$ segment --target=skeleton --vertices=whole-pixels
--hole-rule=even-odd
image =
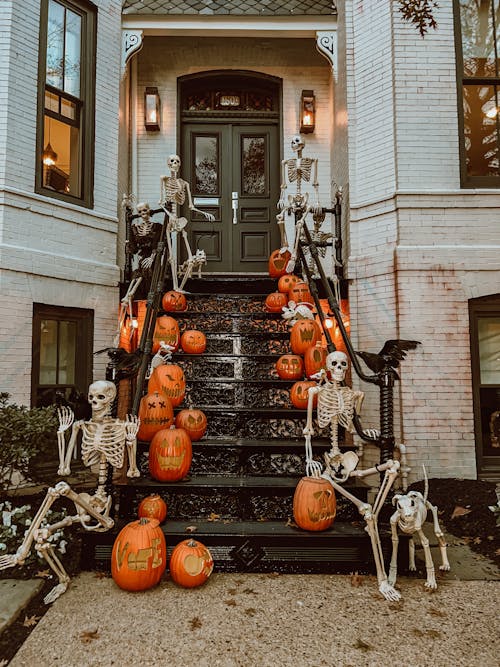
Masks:
[[[326,478],[336,491],[354,503],[366,524],[366,529],[370,537],[380,593],[388,600],[397,601],[401,597],[399,593],[389,581],[385,570],[382,550],[378,529],[378,515],[398,474],[399,462],[394,460],[363,470],[356,470],[359,459],[356,453],[351,451],[342,453],[338,446],[338,426],[340,425],[352,432],[354,431],[353,419],[355,410],[360,410],[364,394],[342,385],[348,368],[348,357],[342,352],[336,351],[327,355],[326,368],[331,374],[331,380],[327,380],[327,372],[323,371],[317,374],[318,386],[309,389],[306,425],[304,429],[306,456],[306,475]],[[373,505],[362,501],[343,488],[340,484],[353,477],[363,477],[383,472],[384,476]],[[322,464],[312,458],[311,438],[314,433],[312,422],[313,402],[316,394],[318,400],[317,415],[319,428],[330,426],[331,448],[324,456],[326,468],[322,473]]]
[[[303,158],[302,154],[305,144],[300,135],[295,135],[291,141],[291,149],[298,157],[282,161],[281,168],[281,175],[280,198],[278,202],[278,208],[280,212],[277,217],[277,221],[280,231],[282,250],[288,249],[289,245],[285,228],[285,214],[299,212],[303,215],[295,224],[295,236],[292,253],[286,269],[288,273],[292,273],[294,269],[303,225],[309,212],[320,213],[322,209],[319,199],[317,175],[318,160],[314,158]],[[311,175],[315,199],[313,204],[309,205],[309,193],[302,193],[302,181],[311,182]],[[288,194],[288,201],[284,198],[287,187],[287,178],[289,184],[296,183],[296,191],[294,195]]]
[[[397,576],[397,557],[399,541],[397,527],[405,534],[410,535],[409,546],[409,569],[415,571],[415,545],[413,537],[417,532],[424,550],[427,576],[425,587],[431,589],[437,589],[435,573],[429,542],[423,531],[422,527],[426,520],[428,510],[432,512],[434,532],[438,541],[442,562],[439,569],[443,571],[450,571],[450,566],[447,556],[446,543],[438,519],[438,509],[427,500],[428,490],[428,482],[424,466],[425,486],[424,495],[417,491],[411,491],[404,495],[395,493],[392,502],[397,508],[390,520],[393,546],[388,580],[391,585],[395,585]]]
[[[169,176],[164,175],[160,177],[161,192],[159,204],[163,207],[169,219],[167,226],[167,242],[169,253],[169,260],[172,272],[173,290],[182,291],[185,283],[196,266],[201,273],[201,266],[206,262],[205,251],[198,251],[194,257],[189,244],[186,228],[188,222],[185,217],[178,217],[177,208],[185,203],[187,197],[188,206],[190,211],[199,213],[212,223],[215,219],[213,215],[195,208],[192,197],[189,183],[178,177],[181,161],[178,155],[169,155],[167,162],[170,172]],[[182,235],[188,257],[182,268],[183,276],[181,285],[178,284],[178,271],[176,255],[173,249],[173,234]]]
[[[71,474],[70,463],[77,441],[78,433],[82,433],[82,460],[87,467],[98,463],[98,487],[93,495],[73,491],[67,482],[63,481],[48,489],[46,496],[37,512],[29,529],[16,553],[0,556],[0,570],[18,565],[22,566],[29,555],[32,547],[44,558],[57,577],[59,583],[43,598],[46,604],[51,603],[67,590],[70,578],[56,554],[49,537],[59,530],[78,523],[87,531],[105,532],[113,527],[114,521],[109,515],[112,501],[112,497],[106,493],[105,487],[109,465],[119,468],[123,465],[126,447],[129,461],[127,476],[136,477],[140,475],[136,463],[136,438],[139,427],[139,419],[130,415],[123,421],[110,416],[112,404],[116,394],[116,387],[112,382],[98,381],[90,385],[88,399],[92,409],[92,418],[88,421],[74,421],[74,414],[70,408],[62,407],[58,410],[59,426],[57,435],[59,451],[59,476]],[[44,525],[47,514],[56,500],[63,496],[69,498],[75,504],[76,514],[51,525]],[[72,430],[67,448],[65,434],[71,426]]]
[[[321,231],[321,227],[325,218],[325,213],[321,211],[313,213],[313,230],[310,230],[310,234],[312,242],[317,245],[318,252],[320,257],[324,258],[326,254],[326,248],[324,244],[330,241],[334,236],[334,234]],[[304,252],[310,273],[313,278],[319,277],[319,275],[315,260],[311,254],[308,246],[304,247]]]

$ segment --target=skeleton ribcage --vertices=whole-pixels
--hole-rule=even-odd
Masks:
[[[116,468],[123,467],[125,442],[126,434],[124,426],[119,420],[114,420],[106,423],[85,422],[82,429],[82,460],[85,466],[90,466],[99,462],[102,454],[106,459],[106,461]]]
[[[186,195],[185,183],[182,179],[178,179],[171,177],[167,177],[164,181],[164,193],[166,201],[174,203],[181,205],[184,204]]]
[[[302,158],[298,166],[298,159],[292,159],[287,161],[287,170],[289,182],[294,182],[299,178],[308,182],[310,181],[312,165],[314,161],[310,158]]]
[[[352,390],[348,387],[342,388],[337,388],[332,385],[324,385],[319,392],[317,411],[318,425],[323,428],[332,423],[332,419],[347,429],[351,429],[354,410],[354,395]]]
[[[141,237],[148,236],[150,235],[153,229],[153,223],[151,222],[143,222],[145,223],[141,223],[134,225],[134,230],[136,235]]]

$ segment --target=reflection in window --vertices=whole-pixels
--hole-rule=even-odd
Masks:
[[[478,335],[480,366],[480,381],[482,385],[487,384],[491,384],[500,385],[500,318],[492,317],[487,318],[480,318],[478,321]]]
[[[196,136],[194,140],[195,142],[195,194],[200,195],[215,195],[219,193],[218,174],[218,140],[217,136]]]
[[[266,191],[266,163],[265,158],[266,154],[265,147],[265,137],[242,137],[242,193],[245,195],[265,195]]]
[[[75,380],[76,342],[76,323],[71,321],[61,321],[46,319],[42,319],[40,325],[40,352],[39,385],[73,384]]]

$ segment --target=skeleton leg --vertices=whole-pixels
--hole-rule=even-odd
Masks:
[[[399,519],[399,512],[395,512],[390,519],[391,532],[392,546],[392,552],[389,571],[388,582],[391,586],[395,585],[397,577],[397,559],[398,553],[399,539],[397,529],[397,523]]]
[[[435,571],[428,539],[421,528],[416,531],[419,534],[422,546],[424,550],[425,560],[427,575],[427,579],[425,584],[425,588],[436,589],[437,585],[435,577]]]
[[[172,237],[174,233],[171,228],[171,223],[167,223],[166,237],[169,255],[169,261],[171,269],[172,276],[173,290],[178,291],[177,268],[177,259],[173,250]]]
[[[48,543],[44,543],[40,545],[37,545],[36,549],[45,560],[58,578],[59,582],[44,598],[44,604],[50,604],[62,595],[67,589],[70,582],[70,578],[63,566],[60,560],[56,554],[53,546]]]
[[[447,547],[444,535],[439,524],[438,517],[438,511],[437,507],[432,505],[429,501],[426,501],[426,506],[428,510],[430,510],[433,516],[433,524],[434,532],[438,541],[441,557],[442,563],[439,568],[440,570],[445,571],[450,571],[450,566],[447,555]]]
[[[298,249],[302,232],[302,230],[308,210],[307,208],[302,218],[301,217],[295,226],[295,233],[294,246],[291,255],[291,257],[287,264],[286,269],[286,273],[293,273],[298,253]]]
[[[276,216],[277,223],[279,227],[281,248],[281,251],[284,252],[288,249],[289,245],[286,233],[284,215],[285,217],[285,210]]]
[[[415,552],[415,543],[413,537],[410,537],[408,544],[409,552],[409,570],[412,571],[416,571]]]

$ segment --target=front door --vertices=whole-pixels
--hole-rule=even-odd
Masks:
[[[212,122],[184,124],[182,134],[182,177],[190,182],[194,206],[215,216],[215,222],[208,222],[200,213],[184,211],[189,221],[189,239],[193,254],[199,249],[205,251],[207,258],[206,272],[228,272],[243,273],[267,271],[269,254],[279,246],[279,230],[276,219],[280,177],[278,126],[273,124],[222,123],[216,120]]]

